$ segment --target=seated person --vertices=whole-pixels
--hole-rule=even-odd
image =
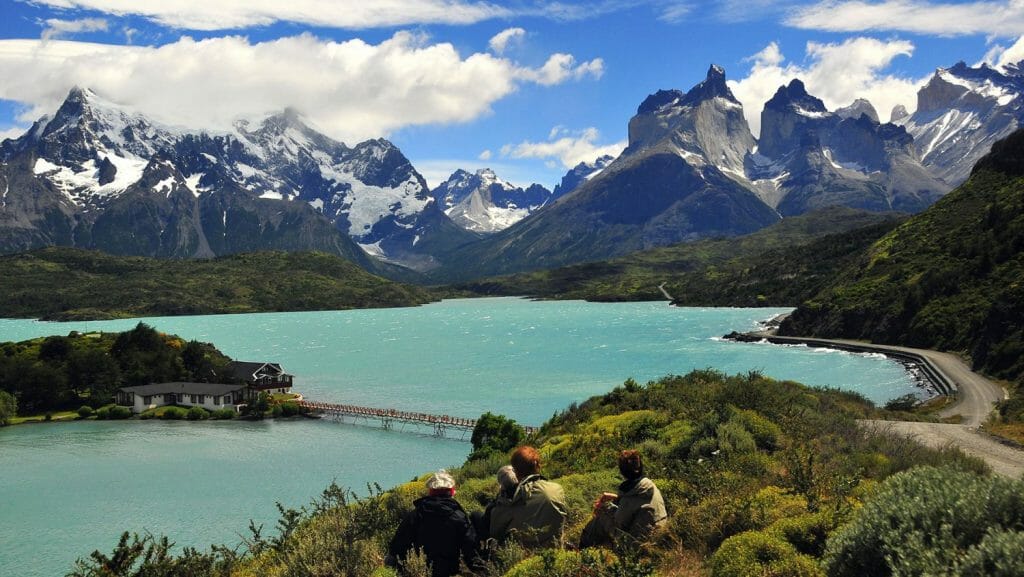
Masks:
[[[499,488],[498,494],[487,503],[483,512],[473,512],[471,516],[477,535],[478,540],[482,542],[486,541],[491,537],[490,532],[491,520],[494,510],[499,511],[499,516],[511,506],[512,499],[519,483],[512,465],[505,465],[498,470],[497,477]]]
[[[617,493],[603,493],[594,503],[594,516],[584,529],[580,542],[580,548],[609,544],[614,540],[620,538],[628,538],[636,542],[644,542],[650,540],[655,531],[664,527],[667,523],[667,514],[661,493],[652,481],[645,476],[641,457],[638,451],[626,450],[621,453],[618,459],[619,472],[625,480],[619,485]]]
[[[547,480],[540,473],[540,455],[533,447],[524,446],[515,450],[510,460],[519,483],[508,506],[492,510],[490,528],[490,537],[500,540],[513,537],[525,546],[538,547],[560,544],[567,513],[563,490],[559,484]]]
[[[460,553],[468,566],[473,567],[475,563],[476,534],[468,517],[459,503],[454,499],[455,489],[455,479],[444,470],[440,470],[427,480],[428,495],[414,501],[415,508],[404,516],[389,546],[388,565],[395,566],[404,561],[409,551],[413,549],[424,554],[432,569],[432,577],[448,577],[458,574]]]

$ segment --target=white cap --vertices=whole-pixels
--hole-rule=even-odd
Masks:
[[[441,489],[454,489],[456,484],[454,478],[444,469],[440,469],[429,478],[426,483],[426,487],[430,490]]]

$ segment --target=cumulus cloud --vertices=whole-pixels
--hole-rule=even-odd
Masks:
[[[546,86],[558,84],[571,79],[580,80],[589,76],[598,80],[603,74],[603,61],[600,57],[577,65],[574,56],[564,53],[555,53],[548,58],[544,65],[536,69],[520,69],[518,75],[522,79]]]
[[[747,76],[739,81],[729,81],[729,85],[737,98],[743,103],[745,114],[755,135],[760,133],[760,116],[764,103],[772,97],[779,87],[798,77],[804,82],[809,93],[821,98],[830,110],[847,105],[857,98],[866,98],[875,106],[884,122],[894,105],[901,104],[912,112],[916,101],[916,93],[928,78],[913,79],[887,74],[886,70],[897,57],[913,55],[913,43],[900,40],[883,41],[862,37],[848,39],[841,43],[824,43],[809,42],[806,46],[806,65],[788,63],[778,44],[772,43],[749,59],[753,63]]]
[[[510,43],[521,42],[527,32],[522,28],[516,27],[503,30],[491,38],[489,42],[489,46],[492,51],[497,54],[503,54]]]
[[[580,131],[571,131],[563,127],[556,127],[551,131],[547,142],[534,142],[524,141],[518,144],[507,144],[502,147],[501,152],[503,156],[519,159],[531,158],[545,160],[557,160],[565,168],[571,168],[582,162],[591,162],[604,155],[619,156],[628,143],[624,140],[608,144],[597,144],[601,137],[597,128],[589,127]]]
[[[1024,60],[1024,36],[1021,36],[1015,43],[1008,48],[1000,45],[996,45],[991,48],[982,59],[982,62],[1001,68],[1007,65],[1019,63]]]
[[[0,142],[9,139],[15,139],[21,137],[28,129],[28,127],[11,126],[6,128],[0,128]]]
[[[292,22],[316,26],[356,29],[421,24],[470,24],[489,19],[509,17],[513,12],[502,6],[485,2],[467,2],[460,0],[376,0],[369,2],[338,2],[334,0],[291,0],[284,2],[277,0],[169,0],[132,2],[123,0],[33,0],[38,4],[43,4],[62,9],[85,9],[118,16],[135,15],[169,27],[196,30],[222,30],[269,25],[275,22]]]
[[[838,32],[850,32],[874,30],[898,31],[945,36],[981,34],[1003,36],[1024,36],[1024,0],[984,1],[953,3],[931,2],[923,0],[886,0],[879,2],[860,0],[824,0],[816,4],[796,9],[787,20],[787,24],[800,28]]]
[[[486,161],[491,159],[493,154],[491,150],[489,149],[485,149],[479,154],[478,159],[481,160]]]
[[[87,18],[75,20],[64,20],[51,18],[44,21],[44,27],[41,36],[42,40],[46,41],[77,33],[88,32],[107,31],[109,26],[107,20],[100,18]]]
[[[376,45],[356,39],[336,43],[307,34],[254,43],[243,37],[231,36],[197,41],[187,37],[160,47],[119,46],[65,41],[0,40],[0,98],[24,103],[30,109],[19,117],[28,122],[44,114],[53,112],[73,85],[89,87],[101,95],[137,109],[162,122],[194,128],[225,129],[238,117],[254,118],[292,105],[328,134],[349,141],[385,135],[404,126],[466,122],[489,112],[491,105],[525,83],[550,84],[595,76],[602,66],[599,59],[576,65],[571,55],[555,54],[538,69],[484,52],[462,56],[450,43],[431,43],[423,36],[402,31]]]

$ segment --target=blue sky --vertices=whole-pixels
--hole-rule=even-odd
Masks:
[[[492,3],[456,0],[377,0],[373,1],[279,0],[0,0],[0,136],[15,136],[40,115],[54,111],[72,85],[88,86],[105,98],[144,112],[160,122],[193,128],[226,129],[235,118],[257,118],[289,105],[298,108],[313,125],[348,144],[380,135],[395,142],[435,187],[452,169],[493,167],[502,178],[524,185],[534,181],[552,187],[569,166],[624,146],[629,118],[646,95],[660,88],[687,89],[703,78],[711,62],[724,66],[756,134],[760,108],[780,84],[798,76],[833,109],[862,96],[874,101],[884,121],[895,102],[914,110],[916,90],[938,66],[1024,60],[1024,0],[954,2],[830,0],[825,2],[611,0],[583,3]]]

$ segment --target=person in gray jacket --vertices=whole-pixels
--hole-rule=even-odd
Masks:
[[[603,493],[594,503],[594,516],[584,529],[580,542],[580,548],[609,544],[617,539],[628,539],[634,542],[645,542],[651,540],[656,531],[666,526],[668,518],[662,495],[652,480],[645,476],[642,460],[638,450],[625,450],[619,455],[618,462],[620,473],[624,479],[616,493]]]

